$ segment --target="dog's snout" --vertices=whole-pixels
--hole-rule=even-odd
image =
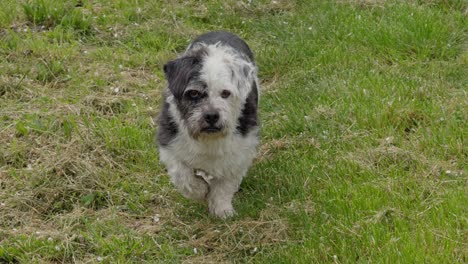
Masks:
[[[216,111],[211,111],[204,114],[204,118],[207,123],[211,125],[214,125],[219,119],[219,113]]]

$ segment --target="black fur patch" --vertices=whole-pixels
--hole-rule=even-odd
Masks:
[[[170,91],[174,96],[177,107],[183,119],[188,119],[191,115],[192,111],[203,99],[197,101],[189,100],[184,94],[185,91],[190,83],[192,87],[196,87],[201,92],[206,89],[206,84],[205,84],[199,80],[200,72],[202,68],[202,62],[203,58],[206,54],[206,50],[201,49],[189,53],[186,55],[169,62],[164,66],[164,70],[168,83],[168,87]]]
[[[241,115],[238,121],[237,131],[241,133],[244,137],[253,128],[258,126],[257,110],[258,106],[258,92],[255,80],[252,85],[252,89],[249,94],[244,105]]]
[[[157,135],[157,139],[160,146],[165,146],[169,145],[171,141],[175,138],[178,132],[178,127],[177,125],[171,116],[169,112],[169,106],[170,106],[166,101],[164,104],[161,112],[158,119],[159,127],[158,133]]]
[[[189,82],[199,77],[202,66],[202,60],[205,52],[204,50],[200,50],[196,52],[196,53],[173,60],[164,65],[164,70],[166,77],[168,81],[168,87],[171,92],[175,97],[178,100],[182,99],[183,94]]]

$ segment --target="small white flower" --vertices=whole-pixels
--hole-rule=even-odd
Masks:
[[[50,237],[47,239],[49,242],[53,241],[53,239],[54,238]]]
[[[193,248],[194,255],[195,253],[196,255],[198,251],[197,248]]]
[[[98,255],[97,260],[98,262],[102,262],[103,261],[103,257],[99,256]]]
[[[155,222],[159,222],[160,221],[160,217],[159,216],[161,215],[157,214],[153,217],[153,221]]]
[[[451,174],[452,173],[451,170],[446,170],[445,173],[447,174]]]
[[[58,251],[60,251],[60,247],[59,246],[55,246],[55,250]]]

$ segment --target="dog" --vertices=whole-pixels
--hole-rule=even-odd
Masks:
[[[232,200],[256,155],[256,150],[260,140],[260,125],[258,119],[259,83],[257,75],[258,70],[251,50],[244,40],[229,32],[217,31],[203,34],[197,37],[178,58],[166,63],[163,68],[168,85],[163,94],[163,103],[158,119],[157,142],[161,161],[165,164],[172,183],[184,197],[195,200],[207,201],[210,214],[223,219],[234,215],[235,211],[232,205]]]

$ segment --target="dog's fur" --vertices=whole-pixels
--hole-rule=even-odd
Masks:
[[[169,85],[164,93],[164,103],[158,120],[159,128],[157,136],[161,161],[165,164],[174,186],[187,198],[198,200],[207,200],[210,213],[222,218],[232,216],[235,212],[232,205],[232,199],[255,156],[259,138],[259,123],[257,117],[259,90],[257,70],[251,50],[243,40],[231,33],[219,31],[203,34],[193,41],[182,55],[164,65],[164,71]]]

